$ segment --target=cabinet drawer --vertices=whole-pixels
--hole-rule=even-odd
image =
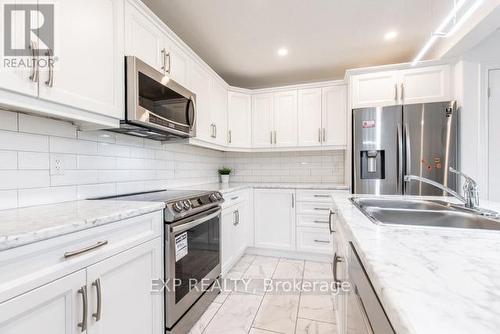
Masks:
[[[332,197],[331,199],[332,191],[330,190],[297,190],[297,201],[300,202],[312,202],[319,203],[317,202],[328,203],[332,203]]]
[[[301,251],[328,254],[332,254],[334,249],[332,236],[329,232],[328,228],[318,229],[320,228],[297,228],[297,250]]]
[[[297,213],[300,215],[315,215],[323,219],[325,216],[328,220],[328,217],[329,213],[332,206],[330,203],[320,203],[302,202],[298,202],[297,205]]]
[[[223,209],[227,208],[234,205],[238,204],[248,199],[248,191],[246,190],[239,190],[241,191],[236,191],[228,193],[224,193],[223,196],[224,200],[225,200],[222,206]]]
[[[301,214],[297,215],[297,226],[302,227],[320,228],[324,229],[328,229],[329,227],[329,223],[328,216],[318,215],[299,215]]]
[[[0,302],[52,281],[58,278],[88,266],[116,254],[163,235],[163,211],[158,211],[153,213],[116,222],[46,240],[0,252]]]

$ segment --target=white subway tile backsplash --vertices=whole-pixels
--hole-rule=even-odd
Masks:
[[[56,153],[84,154],[85,155],[97,155],[97,143],[95,142],[74,139],[70,139],[57,137],[50,137],[50,151]]]
[[[126,146],[104,143],[100,142],[102,143],[98,143],[98,151],[99,155],[105,156],[124,157],[129,157],[130,155],[130,147]]]
[[[70,186],[68,187],[52,187],[46,188],[24,189],[19,190],[19,206],[21,207],[39,205],[57,203],[61,202],[77,200],[77,186]]]
[[[19,116],[19,132],[38,134],[50,135],[64,137],[72,138],[76,138],[76,127],[68,122],[52,120],[52,119],[34,116],[29,115],[20,113]]]
[[[4,170],[7,169],[7,170],[12,169],[17,169],[18,167],[18,152],[16,151],[0,151],[0,169]]]
[[[49,152],[49,144],[48,137],[40,135],[30,134],[0,130],[0,149],[7,150],[23,151],[44,152]]]
[[[49,153],[33,152],[18,152],[18,168],[21,169],[45,169],[45,170],[50,168]]]
[[[31,188],[48,187],[50,184],[50,176],[48,170],[0,170],[0,190],[7,190],[16,189]]]
[[[18,206],[18,190],[0,190],[0,210],[8,209],[10,208],[14,208]]]
[[[77,169],[89,169],[93,170],[98,169],[116,169],[116,159],[118,158],[113,157],[93,156],[89,156],[81,155],[77,157]]]
[[[0,129],[5,130],[13,131],[17,131],[18,129],[18,114],[14,112],[12,112],[0,110]]]
[[[79,200],[109,196],[113,196],[117,194],[116,191],[116,184],[112,183],[108,183],[105,184],[81,185],[77,186],[77,197]]]
[[[92,170],[65,170],[62,175],[51,175],[51,186],[81,185],[90,184],[95,184],[100,183],[99,176],[99,172]]]

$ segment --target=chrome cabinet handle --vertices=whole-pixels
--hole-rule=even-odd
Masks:
[[[48,63],[49,73],[49,77],[47,81],[45,81],[45,84],[50,87],[53,87],[54,82],[54,78],[53,59],[53,53],[51,49],[50,49],[46,51],[46,56],[48,56]]]
[[[101,317],[102,303],[102,295],[101,282],[99,278],[92,283],[92,286],[96,288],[97,298],[97,308],[96,312],[92,314],[92,316],[95,320],[96,322],[100,321]]]
[[[314,242],[319,243],[323,243],[328,244],[331,242],[329,241],[322,240],[314,239]]]
[[[317,198],[328,198],[331,196],[329,195],[324,195],[318,194],[314,194],[314,197]]]
[[[292,195],[292,208],[296,207],[295,206],[295,197],[293,193]]]
[[[314,220],[313,222],[317,224],[329,224],[329,221],[324,221]]]
[[[340,285],[341,281],[337,278],[337,274],[338,264],[339,263],[344,261],[344,258],[340,256],[337,255],[337,253],[334,254],[333,270],[333,274],[334,282],[337,286]]]
[[[239,211],[237,210],[233,212],[234,220],[234,221],[233,225],[236,226],[239,224]]]
[[[170,52],[169,52],[165,54],[165,58],[166,56],[168,60],[168,70],[165,71],[169,74],[171,74],[171,56]]]
[[[83,308],[82,317],[82,321],[77,325],[81,330],[81,332],[85,332],[87,329],[87,319],[88,309],[87,290],[87,286],[83,286],[78,290],[78,294],[81,294],[82,298],[82,304]]]
[[[395,91],[395,96],[394,98],[397,104],[398,101],[398,85],[396,84],[394,85]]]
[[[96,249],[108,244],[108,243],[107,239],[106,241],[100,241],[95,244],[75,251],[71,251],[67,252],[64,254],[64,258],[69,258],[88,252]]]
[[[318,130],[318,142],[321,143],[322,137],[322,131],[320,127]]]
[[[323,136],[322,141],[322,142],[326,142],[326,128],[323,128],[322,131],[322,138]]]
[[[274,134],[274,144],[277,144],[277,132],[275,129]]]
[[[30,47],[32,55],[33,66],[32,73],[29,78],[30,80],[34,82],[38,82],[39,73],[39,69],[37,55],[37,44],[35,41],[31,41],[30,43]]]
[[[405,97],[405,88],[404,83],[401,83],[401,100],[404,101]]]
[[[232,197],[231,200],[236,200],[240,197],[238,196],[234,196],[236,197]]]
[[[328,211],[331,209],[325,208],[314,208],[314,210],[319,211]]]
[[[332,225],[333,215],[337,213],[334,212],[336,211],[330,210],[329,215],[329,219],[328,221],[330,233],[334,233],[335,231],[334,229],[333,231]]]
[[[166,72],[166,50],[164,47],[161,51],[162,57],[162,65],[161,69],[165,72]]]
[[[232,132],[230,129],[228,132],[228,142],[231,143],[232,143]]]
[[[214,126],[214,138],[217,138],[217,127],[215,123]]]

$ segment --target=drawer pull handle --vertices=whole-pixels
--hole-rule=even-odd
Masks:
[[[328,198],[331,196],[329,195],[323,195],[315,194],[314,197],[317,198]]]
[[[331,209],[327,208],[314,208],[314,210],[319,211],[328,211]]]
[[[234,196],[236,197],[232,197],[231,200],[236,200],[240,197],[238,196]]]
[[[329,224],[329,221],[321,221],[315,220],[314,223],[319,224]]]
[[[100,321],[101,317],[102,309],[102,291],[100,279],[98,277],[92,284],[92,286],[96,288],[97,298],[97,308],[96,312],[92,314],[92,316],[95,320],[96,322]]]
[[[329,241],[315,239],[314,242],[319,243],[323,243],[328,244],[331,242]]]
[[[65,253],[64,256],[65,258],[69,258],[88,252],[96,249],[106,245],[108,244],[108,243],[107,239],[106,241],[100,241],[93,245],[74,251],[70,251]]]

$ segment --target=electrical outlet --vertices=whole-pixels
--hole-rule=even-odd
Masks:
[[[64,162],[63,157],[55,155],[51,157],[50,170],[51,175],[64,175]]]

